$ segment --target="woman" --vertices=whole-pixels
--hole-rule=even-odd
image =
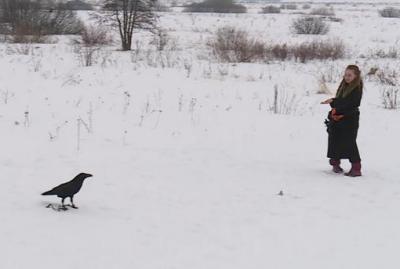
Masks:
[[[330,104],[331,108],[332,108],[328,115],[329,122],[327,123],[329,136],[328,139],[328,150],[327,157],[330,158],[329,162],[332,166],[335,173],[341,173],[344,171],[340,166],[340,159],[349,159],[352,166],[349,172],[345,173],[346,176],[356,177],[357,176],[361,176],[361,160],[356,141],[359,124],[359,108],[362,96],[363,86],[363,82],[361,78],[361,72],[357,65],[350,65],[346,68],[344,76],[336,93],[335,98],[330,98],[320,103],[323,104]]]

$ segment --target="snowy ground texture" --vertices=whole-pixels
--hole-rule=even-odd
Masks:
[[[170,35],[177,38],[177,48],[159,58],[143,35],[142,54],[118,52],[118,45],[102,50],[94,67],[83,67],[65,37],[53,44],[32,45],[0,44],[0,170],[0,268],[119,269],[265,269],[354,269],[399,268],[400,216],[400,191],[399,160],[400,111],[382,109],[379,84],[372,78],[367,78],[361,113],[359,140],[364,176],[356,179],[330,174],[326,157],[327,135],[322,122],[329,108],[318,103],[331,96],[318,94],[318,79],[322,73],[331,78],[328,84],[333,94],[346,64],[358,63],[366,74],[371,67],[400,67],[399,59],[375,59],[365,56],[372,50],[400,46],[400,20],[379,18],[373,5],[339,5],[336,16],[344,18],[344,23],[332,24],[328,38],[342,37],[350,52],[347,59],[331,62],[248,64],[222,64],[207,60],[206,39],[221,25],[240,25],[255,35],[277,42],[296,42],[311,38],[290,34],[288,27],[295,14],[262,15],[258,14],[226,15],[169,13],[160,18]],[[41,192],[70,179],[80,172],[93,173],[74,200],[80,209],[57,212],[44,207],[49,203],[59,203],[57,198],[40,196]],[[270,110],[275,85],[286,98],[280,97],[280,104],[290,103],[289,114],[273,114]]]

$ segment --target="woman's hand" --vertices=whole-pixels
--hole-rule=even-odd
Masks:
[[[326,100],[322,102],[320,103],[322,104],[330,104],[333,100],[333,98],[331,98]]]
[[[336,120],[336,122],[341,120],[344,116],[345,115],[333,115],[332,117],[335,122]]]

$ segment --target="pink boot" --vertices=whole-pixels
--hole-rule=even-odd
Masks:
[[[332,171],[336,173],[342,173],[343,171],[343,170],[340,166],[340,160],[331,159],[329,160],[330,166],[331,164],[333,168]]]
[[[355,162],[357,163],[352,163],[352,166],[349,172],[345,173],[346,176],[355,177],[361,176],[362,175],[361,172],[361,162]]]

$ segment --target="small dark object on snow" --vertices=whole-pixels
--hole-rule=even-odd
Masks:
[[[81,188],[84,180],[89,177],[93,177],[92,176],[91,174],[83,173],[79,173],[75,178],[68,182],[62,184],[56,187],[49,191],[42,193],[42,195],[55,195],[60,198],[62,199],[62,203],[61,207],[64,211],[66,208],[64,202],[65,198],[69,197],[72,205],[71,207],[73,208],[77,208],[74,204],[73,200],[73,196],[80,191]],[[46,206],[49,208],[53,208],[53,205],[49,204],[51,205]]]
[[[278,195],[283,196],[284,194],[282,190],[278,193]]]

